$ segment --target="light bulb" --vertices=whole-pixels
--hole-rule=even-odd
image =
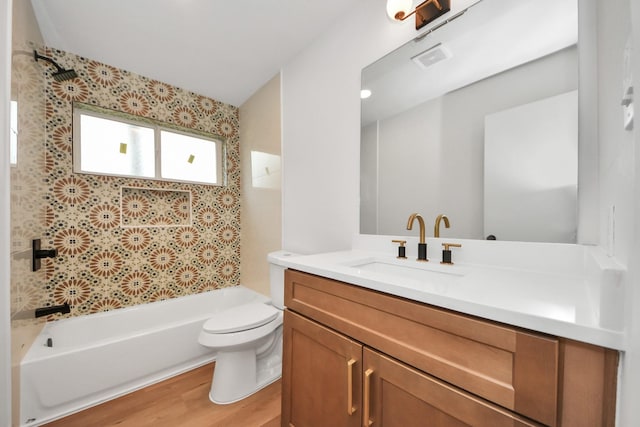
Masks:
[[[391,20],[402,20],[406,16],[411,13],[412,9],[412,0],[387,0],[387,14]]]

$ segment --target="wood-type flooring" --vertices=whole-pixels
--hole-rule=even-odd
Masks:
[[[279,427],[281,407],[281,381],[279,380],[246,399],[236,403],[227,405],[215,405],[208,398],[214,364],[209,364],[164,381],[47,424],[44,427],[143,427],[147,426],[162,427]]]

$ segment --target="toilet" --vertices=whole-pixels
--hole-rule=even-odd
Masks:
[[[284,303],[284,267],[270,263],[270,285],[271,303],[254,302],[242,305],[217,313],[205,322],[198,338],[200,344],[217,351],[215,368],[209,395],[210,400],[217,404],[228,404],[233,403],[251,395],[280,378],[282,371],[282,330]],[[291,253],[280,251],[269,254],[269,260],[276,260],[281,257],[290,257]]]

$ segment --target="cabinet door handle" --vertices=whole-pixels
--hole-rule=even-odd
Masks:
[[[370,417],[370,405],[371,383],[371,377],[374,371],[371,369],[367,369],[364,374],[364,402],[363,427],[368,427],[374,424]]]
[[[351,358],[347,363],[347,384],[348,388],[347,393],[347,411],[348,415],[353,415],[356,409],[353,404],[353,371],[356,360]]]

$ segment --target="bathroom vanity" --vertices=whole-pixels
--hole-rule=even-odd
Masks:
[[[596,327],[581,341],[579,329],[566,328],[567,321],[542,313],[535,321],[528,324],[526,312],[519,321],[516,311],[513,322],[496,321],[500,314],[473,315],[474,308],[453,310],[447,305],[455,305],[450,290],[464,282],[432,279],[438,286],[430,288],[428,277],[416,279],[385,273],[350,272],[354,264],[348,257],[362,257],[362,253],[352,252],[289,259],[285,278],[285,303],[282,426],[488,426],[615,426],[616,383],[620,345],[615,331]],[[423,284],[423,289],[404,292],[389,283],[395,281],[407,283],[407,289]],[[475,267],[461,269],[470,281]],[[430,272],[439,272],[439,263],[431,262]],[[517,275],[526,278],[531,272],[517,271]],[[559,334],[549,333],[554,323]],[[619,344],[599,346],[600,341]],[[557,277],[572,282],[565,274]]]

